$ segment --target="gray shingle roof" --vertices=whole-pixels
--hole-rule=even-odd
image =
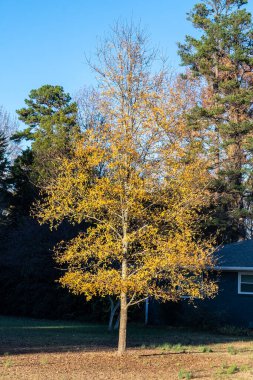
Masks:
[[[216,266],[224,268],[224,269],[229,268],[253,268],[253,239],[247,240],[234,243],[225,245],[221,248],[216,251],[215,255],[217,258],[217,262]]]

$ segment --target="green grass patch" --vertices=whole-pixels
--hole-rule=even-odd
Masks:
[[[221,369],[218,371],[218,375],[232,375],[236,373],[240,372],[240,368],[235,364],[227,365],[228,364],[223,364]]]
[[[167,343],[164,343],[164,344],[156,346],[157,349],[165,351],[173,352],[182,353],[186,352],[187,348],[186,347],[181,345],[182,344],[175,344],[175,345]]]
[[[210,347],[206,346],[203,346],[199,347],[199,352],[204,353],[212,353],[213,351]]]
[[[189,380],[193,378],[193,377],[192,373],[183,369],[179,369],[181,370],[178,373],[178,379],[181,379],[179,380],[184,379]]]
[[[238,352],[238,351],[234,346],[231,346],[227,347],[227,352],[232,355],[236,355]]]
[[[39,361],[39,363],[43,366],[48,364],[49,362],[48,358],[44,357],[41,357]]]
[[[229,374],[234,374],[240,371],[239,367],[235,364],[233,364],[229,366],[226,370],[226,374],[231,375]]]
[[[7,368],[11,368],[14,364],[13,360],[7,357],[8,358],[4,359],[2,365],[3,363],[3,367]]]

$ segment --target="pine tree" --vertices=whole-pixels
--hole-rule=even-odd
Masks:
[[[34,157],[32,150],[29,148],[27,148],[14,160],[12,165],[10,168],[10,176],[9,181],[13,190],[11,201],[12,215],[13,221],[18,221],[21,217],[25,216],[29,216],[31,206],[37,196],[38,196],[39,190],[36,186],[31,179],[33,178],[32,172]]]
[[[8,199],[9,193],[8,194],[7,174],[8,165],[7,156],[7,147],[8,145],[7,140],[3,132],[0,132],[0,225],[5,224],[7,219],[8,213],[7,209],[8,207]]]
[[[202,32],[201,38],[186,37],[185,44],[179,44],[179,52],[183,65],[190,67],[191,72],[203,79],[206,87],[202,103],[195,107],[188,120],[193,128],[207,128],[213,140],[207,142],[212,163],[212,171],[214,179],[212,186],[215,195],[214,216],[214,227],[220,229],[220,238],[224,241],[231,241],[246,237],[247,233],[251,233],[247,227],[253,215],[252,211],[253,137],[253,114],[252,110],[253,102],[253,46],[252,42],[253,28],[251,15],[243,6],[247,4],[247,0],[204,0],[200,3],[196,4],[193,10],[188,16],[194,27]]]
[[[71,101],[70,95],[64,92],[63,88],[60,86],[45,85],[37,89],[31,91],[28,99],[25,100],[27,107],[17,110],[20,120],[24,122],[28,127],[22,131],[16,133],[12,136],[12,140],[19,142],[23,140],[30,141],[33,154],[33,163],[31,173],[33,176],[32,180],[36,183],[42,184],[49,177],[53,175],[59,157],[67,155],[70,151],[73,140],[79,132],[77,124],[77,104]]]

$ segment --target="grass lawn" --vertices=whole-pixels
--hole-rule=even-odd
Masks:
[[[104,379],[151,379],[163,380],[178,379],[253,379],[253,338],[227,336],[167,327],[146,327],[135,325],[129,325],[128,334],[128,352],[122,359],[116,356],[117,332],[109,333],[105,325],[89,324],[74,322],[52,321],[7,317],[0,317],[0,379],[39,379],[66,379],[83,379],[87,380]]]

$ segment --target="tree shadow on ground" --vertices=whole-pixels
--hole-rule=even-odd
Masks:
[[[9,354],[18,354],[42,352],[90,351],[102,351],[115,349],[117,345],[118,331],[108,332],[106,325],[98,324],[91,324],[67,321],[52,321],[21,318],[5,317],[0,317],[0,355]],[[143,325],[129,324],[128,333],[128,348],[159,348],[167,352],[157,353],[160,355],[181,353],[184,352],[199,352],[195,346],[205,346],[217,344],[233,343],[239,341],[251,341],[253,338],[242,336],[228,336],[210,333],[206,332],[166,326],[152,326],[144,327]]]

